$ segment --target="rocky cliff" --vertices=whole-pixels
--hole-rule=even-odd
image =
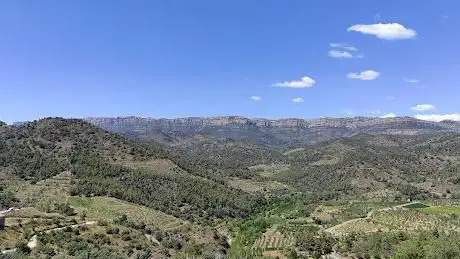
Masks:
[[[101,117],[87,118],[86,120],[95,125],[108,130],[128,135],[132,137],[150,138],[166,142],[180,141],[177,137],[192,136],[199,134],[223,138],[247,139],[262,144],[274,145],[293,144],[310,144],[335,138],[348,136],[358,133],[373,133],[413,135],[417,134],[447,132],[460,132],[460,124],[456,122],[443,122],[439,123],[419,120],[409,117],[385,118],[366,117],[342,118],[300,119],[295,118],[279,119],[274,120],[258,118],[253,119],[235,116],[225,116],[223,117],[194,117],[170,119],[163,119],[132,117],[105,118]]]

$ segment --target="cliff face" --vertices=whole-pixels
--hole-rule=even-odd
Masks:
[[[348,136],[359,133],[408,134],[413,135],[427,133],[450,132],[460,132],[460,124],[455,122],[442,122],[438,123],[418,120],[410,117],[382,118],[357,117],[353,118],[337,118],[303,119],[290,118],[274,120],[266,119],[252,119],[234,116],[224,117],[195,117],[171,119],[161,119],[134,117],[102,118],[86,118],[88,122],[105,129],[135,137],[156,139],[162,141],[165,136],[169,139],[175,139],[186,136],[190,137],[199,134],[204,134],[220,138],[226,138],[247,139],[257,143],[271,145],[296,144],[311,144],[335,138]]]

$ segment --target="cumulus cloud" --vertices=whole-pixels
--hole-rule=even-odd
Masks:
[[[420,104],[413,106],[411,109],[415,111],[421,111],[423,112],[433,110],[435,109],[435,106],[431,104]]]
[[[430,121],[438,122],[446,120],[456,121],[460,121],[460,113],[455,113],[451,114],[428,114],[430,115],[424,114],[420,114],[413,116],[417,119],[423,120]]]
[[[404,78],[403,80],[408,83],[413,84],[418,84],[419,82],[419,80],[418,79],[414,79]]]
[[[329,56],[333,58],[353,58],[353,56],[350,52],[346,51],[334,50],[330,50],[329,52]]]
[[[329,46],[335,49],[330,50],[328,53],[329,57],[343,59],[357,58],[361,58],[364,56],[361,54],[352,53],[358,51],[356,47],[349,45],[345,43],[330,43]]]
[[[274,87],[279,87],[298,88],[308,88],[313,86],[316,82],[315,80],[307,76],[305,76],[301,78],[301,80],[294,81],[290,81],[280,82],[273,84]]]
[[[377,79],[380,75],[380,73],[372,70],[368,70],[358,73],[351,73],[347,74],[347,78],[351,79],[364,80],[373,80]]]
[[[250,98],[254,101],[260,101],[262,98],[259,96],[251,96]]]
[[[381,118],[393,118],[397,117],[397,115],[393,113],[388,113],[383,115],[382,114]]]
[[[296,103],[300,103],[304,102],[304,99],[300,97],[296,97],[298,98],[294,98],[293,97],[292,102]]]
[[[369,35],[373,35],[380,39],[389,40],[395,40],[410,39],[414,38],[417,34],[415,30],[407,28],[402,25],[398,23],[386,23],[388,24],[380,23],[375,24],[358,24],[350,26],[347,31],[353,31],[358,32]]]
[[[332,48],[338,48],[350,51],[357,51],[359,50],[355,47],[351,45],[344,43],[331,43],[328,45]]]

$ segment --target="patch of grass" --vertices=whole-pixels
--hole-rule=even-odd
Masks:
[[[421,209],[431,207],[428,205],[426,205],[422,203],[415,203],[411,204],[404,206],[404,208],[413,209]]]
[[[57,213],[48,213],[40,211],[38,209],[31,207],[28,208],[24,208],[10,212],[6,215],[6,218],[22,218],[26,219],[29,218],[36,218],[34,219],[41,218],[63,218],[65,217]]]
[[[11,181],[10,189],[14,192],[16,197],[20,200],[22,204],[28,206],[41,207],[47,207],[44,205],[51,203],[66,203],[69,196],[71,186],[72,174],[66,171],[56,175],[50,178],[40,181],[35,184],[31,184],[30,182],[22,180]]]
[[[455,214],[460,215],[460,207],[452,206],[433,206],[429,207],[421,208],[420,211],[431,214]]]
[[[284,189],[286,190],[290,189],[290,187],[286,185],[276,181],[257,181],[249,179],[242,179],[238,178],[234,177],[236,178],[230,178],[227,183],[231,187],[236,189],[240,189],[243,191],[250,193],[261,193],[268,192],[276,190],[280,190]]]
[[[290,169],[288,164],[273,164],[269,165],[261,164],[260,165],[256,165],[249,167],[249,170],[253,171],[259,174],[260,176],[269,178],[280,173],[288,171]]]

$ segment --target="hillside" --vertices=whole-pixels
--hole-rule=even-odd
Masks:
[[[136,138],[136,142],[127,140],[120,135],[110,133],[79,120],[45,119],[17,126],[2,127],[0,131],[1,143],[0,164],[2,171],[30,181],[37,181],[51,177],[63,171],[71,171],[76,179],[71,189],[74,194],[95,195],[107,195],[152,207],[188,219],[245,217],[255,209],[251,202],[260,203],[261,197],[251,195],[248,186],[281,186],[285,189],[295,190],[325,198],[352,197],[386,199],[413,199],[446,196],[450,197],[457,193],[459,180],[457,174],[460,167],[460,134],[445,132],[418,134],[402,134],[360,133],[311,145],[294,145],[279,147],[271,147],[248,140],[244,135],[231,138],[219,138],[199,133],[191,133],[181,141],[172,145],[161,144],[155,141]],[[430,130],[449,131],[442,125],[454,123],[436,124],[424,122],[415,128],[420,132]],[[241,183],[247,192],[239,192],[232,188],[240,188]],[[382,129],[382,125],[378,123],[371,127]],[[352,127],[363,129],[364,123]],[[405,118],[397,118],[407,122]]]
[[[7,231],[0,233],[1,249],[23,247],[16,240],[28,241],[34,237],[39,244],[29,253],[32,257],[53,252],[57,255],[85,257],[88,250],[102,258],[179,258],[196,255],[200,258],[213,258],[227,254],[229,258],[260,258],[264,256],[312,256],[316,258],[334,251],[358,257],[370,250],[374,256],[387,256],[401,252],[406,242],[417,242],[410,235],[424,235],[424,231],[444,230],[440,238],[459,238],[458,200],[460,196],[460,137],[455,122],[427,123],[401,117],[384,123],[379,119],[354,119],[354,123],[339,127],[328,125],[324,135],[314,141],[306,140],[303,134],[320,128],[295,124],[278,126],[207,125],[198,127],[193,132],[187,125],[182,128],[162,127],[153,135],[145,135],[147,131],[109,132],[83,120],[48,118],[37,121],[10,126],[0,125],[0,207],[27,207],[7,215]],[[402,205],[410,200],[424,201],[430,208],[412,211]],[[374,243],[382,239],[392,247],[385,249]],[[430,234],[425,241],[436,242]],[[279,141],[293,137],[294,141]],[[422,229],[412,226],[413,221]]]
[[[244,216],[257,207],[257,198],[237,191],[219,183],[198,176],[192,172],[185,171],[166,158],[171,154],[158,144],[151,142],[147,145],[136,143],[126,140],[120,136],[95,127],[88,123],[78,120],[54,119],[50,118],[17,126],[0,127],[0,173],[8,174],[33,183],[53,176],[64,171],[71,171],[75,178],[70,192],[76,195],[105,195],[145,205],[183,218],[198,220],[209,220],[215,218],[240,217]]]
[[[451,195],[459,191],[458,173],[460,169],[460,135],[455,133],[445,133],[441,134],[431,134],[415,136],[359,134],[349,138],[334,140],[317,145],[313,147],[286,153],[286,163],[288,169],[268,177],[283,182],[305,191],[313,191],[329,195],[333,193],[338,197],[345,195],[357,195],[361,198],[404,199],[419,199],[434,196]]]
[[[160,119],[133,117],[107,118],[86,118],[87,121],[102,128],[115,132],[121,133],[131,137],[143,139],[152,139],[172,145],[182,145],[194,141],[196,137],[228,138],[243,140],[258,144],[273,146],[285,146],[313,144],[332,139],[350,136],[359,133],[372,133],[406,135],[413,135],[427,133],[460,132],[460,123],[448,121],[438,123],[418,120],[410,117],[384,118],[386,119],[367,117],[344,118],[302,119],[281,119],[277,120],[261,119],[252,119],[241,117],[229,116],[227,117],[210,117],[204,118],[196,117],[172,119]]]
[[[201,176],[213,179],[236,177],[248,179],[257,185],[275,182],[289,186],[300,191],[330,198],[345,196],[365,198],[406,199],[410,198],[440,196],[451,196],[457,189],[456,173],[459,167],[459,137],[460,123],[448,121],[438,123],[422,121],[407,117],[382,119],[378,118],[324,119],[311,120],[289,119],[278,120],[250,119],[238,117],[195,118],[173,119],[155,119],[132,117],[126,118],[94,118],[88,119],[91,123],[143,142],[154,139],[171,147],[180,155],[175,161],[186,161],[191,171],[200,172]]]

